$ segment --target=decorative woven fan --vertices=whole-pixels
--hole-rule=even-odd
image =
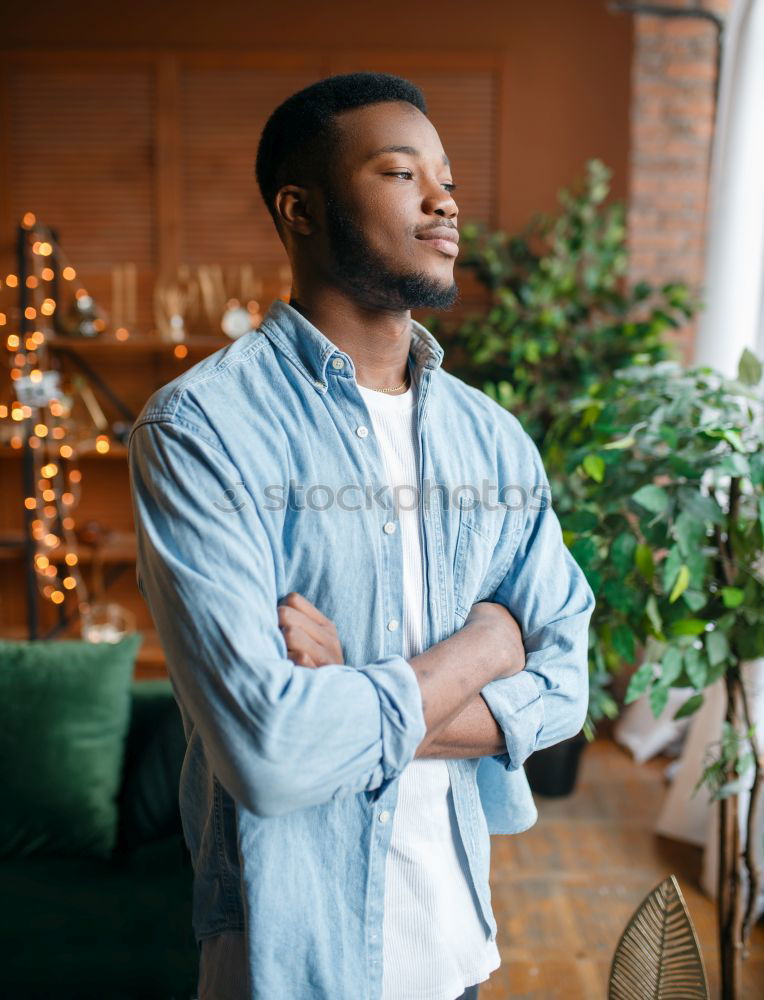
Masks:
[[[705,971],[694,927],[676,879],[672,874],[654,889],[638,907],[622,935],[615,953],[610,974],[608,1000],[708,1000],[709,994]]]

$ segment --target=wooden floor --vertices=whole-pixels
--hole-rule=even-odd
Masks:
[[[714,905],[699,889],[701,849],[656,836],[652,831],[664,797],[663,771],[669,760],[662,758],[636,766],[629,755],[607,739],[585,748],[576,793],[565,799],[538,799],[540,821],[524,835],[492,837],[491,889],[502,964],[480,988],[480,1000],[598,1000],[606,997],[610,965],[617,942],[634,909],[654,886],[672,873],[677,877],[700,940],[712,998],[719,997]],[[744,967],[743,1000],[764,997],[764,922],[760,921],[752,937],[750,955]]]

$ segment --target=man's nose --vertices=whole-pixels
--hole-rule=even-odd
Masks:
[[[426,212],[441,216],[441,218],[455,220],[459,212],[459,207],[454,200],[453,194],[439,185],[437,185],[427,197],[425,207]]]

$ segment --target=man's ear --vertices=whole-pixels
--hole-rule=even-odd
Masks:
[[[275,200],[276,213],[285,229],[300,235],[309,235],[315,231],[315,225],[310,202],[308,189],[297,185],[286,185],[277,192]]]

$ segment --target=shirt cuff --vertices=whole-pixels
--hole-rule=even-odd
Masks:
[[[379,699],[381,715],[382,767],[385,785],[398,776],[414,757],[415,751],[426,735],[426,723],[424,718],[421,691],[416,673],[410,663],[399,654],[390,654],[360,668],[374,685]]]
[[[509,771],[517,770],[534,751],[544,723],[544,704],[537,681],[531,672],[523,670],[509,677],[495,679],[481,689],[481,694],[504,734],[508,753],[493,756]]]

